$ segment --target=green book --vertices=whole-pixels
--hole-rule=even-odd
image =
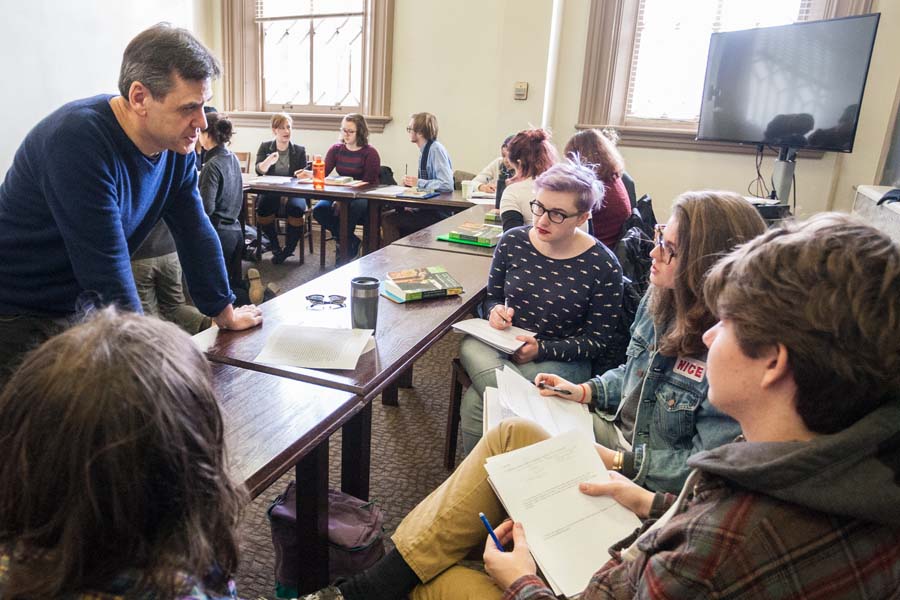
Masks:
[[[501,226],[479,223],[466,222],[452,230],[448,234],[448,238],[452,241],[458,240],[472,242],[482,246],[491,247],[496,245],[503,232]]]
[[[382,294],[395,302],[401,303],[428,298],[449,296],[461,294],[463,289],[460,283],[442,267],[438,266],[422,267],[389,272],[382,286]]]
[[[499,209],[494,208],[484,214],[484,222],[490,224],[498,224],[502,223]]]

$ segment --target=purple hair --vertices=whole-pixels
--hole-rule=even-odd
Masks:
[[[534,182],[535,189],[562,192],[574,193],[576,197],[575,204],[578,212],[589,212],[601,205],[605,193],[603,184],[597,178],[592,169],[577,162],[567,160],[554,165],[537,177]]]

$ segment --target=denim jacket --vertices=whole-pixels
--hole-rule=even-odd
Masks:
[[[631,452],[626,452],[623,473],[641,485],[655,491],[678,493],[690,471],[686,463],[690,455],[731,442],[741,433],[738,423],[712,406],[707,397],[708,385],[705,373],[705,355],[697,357],[671,357],[660,354],[656,348],[657,333],[652,316],[647,308],[649,293],[642,299],[631,328],[631,339],[626,352],[626,364],[591,379],[589,385],[592,391],[592,406],[599,417],[619,425],[619,415],[624,405],[637,406]]]

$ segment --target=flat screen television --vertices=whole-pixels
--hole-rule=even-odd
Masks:
[[[697,139],[715,141],[844,152],[852,151],[866,80],[880,14],[862,16],[711,34]]]

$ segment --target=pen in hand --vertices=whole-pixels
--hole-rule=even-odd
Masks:
[[[493,540],[496,546],[500,552],[505,552],[505,551],[484,513],[480,512],[479,517],[490,536]]]
[[[563,395],[572,395],[572,392],[569,390],[547,384],[545,382],[541,382],[536,386],[540,389],[550,390]]]

